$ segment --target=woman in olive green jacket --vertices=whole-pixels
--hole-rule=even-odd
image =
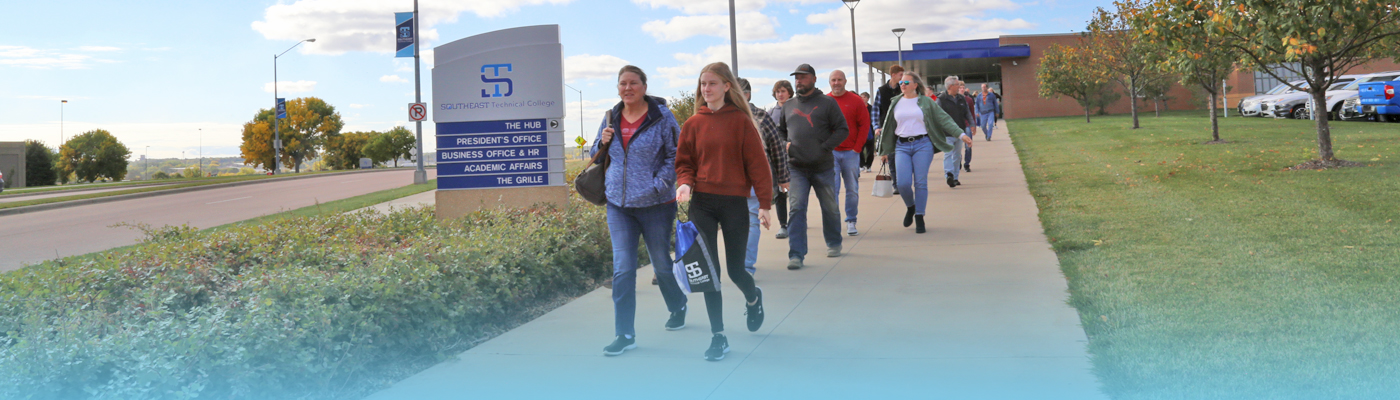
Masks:
[[[958,137],[964,130],[931,99],[920,94],[924,92],[924,86],[918,75],[906,71],[899,84],[903,95],[894,99],[881,125],[882,131],[878,141],[878,152],[885,163],[889,163],[890,155],[894,155],[895,169],[900,175],[894,179],[900,186],[898,190],[908,209],[903,224],[906,228],[917,221],[916,233],[926,233],[924,218],[928,196],[928,172],[935,153],[952,151],[953,147],[948,143],[947,138]]]

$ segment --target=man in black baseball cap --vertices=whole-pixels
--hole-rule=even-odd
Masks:
[[[823,234],[828,248],[827,257],[839,257],[842,251],[841,218],[836,198],[833,150],[849,136],[849,128],[836,100],[815,88],[816,72],[809,64],[801,64],[792,74],[797,91],[796,96],[784,104],[778,129],[788,138],[790,190],[788,198],[790,209],[789,230],[796,233],[789,237],[790,250],[788,269],[801,269],[808,251],[806,231],[806,210],[810,192],[815,190],[821,211]]]

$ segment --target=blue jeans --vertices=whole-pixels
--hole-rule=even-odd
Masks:
[[[663,297],[670,312],[684,310],[687,300],[677,283],[672,272],[672,261],[670,253],[672,228],[675,222],[677,208],[674,202],[647,207],[623,208],[608,204],[607,209],[607,220],[612,240],[614,272],[612,293],[615,306],[615,335],[635,335],[636,289],[636,271],[638,267],[638,248],[639,236],[644,238]]]
[[[790,188],[788,197],[790,209],[789,232],[790,251],[788,255],[789,259],[805,259],[808,249],[806,230],[807,226],[807,208],[811,192],[815,191],[821,210],[821,217],[823,225],[823,234],[828,248],[841,247],[842,239],[840,232],[840,213],[835,194],[835,173],[831,170],[816,172],[790,167]]]
[[[860,153],[853,151],[833,151],[835,163],[835,172],[838,178],[834,180],[834,194],[839,198],[843,182],[846,188],[845,203],[846,222],[855,222],[857,219],[859,199],[859,185],[858,181],[860,172]]]
[[[747,200],[749,219],[749,236],[747,242],[747,251],[744,264],[745,269],[752,275],[756,272],[756,264],[760,233],[760,222],[758,217],[760,212],[760,203],[756,196],[755,191],[751,189],[751,193]]]
[[[959,179],[962,165],[962,156],[965,149],[965,145],[961,139],[961,136],[947,138],[947,143],[954,146],[953,150],[945,153],[944,160],[944,169],[945,173],[952,173],[954,179]]]
[[[904,202],[906,207],[915,207],[915,215],[925,215],[928,197],[928,174],[934,155],[934,148],[932,143],[925,139],[922,139],[907,143],[897,143],[894,156],[896,165],[903,175],[898,180],[900,195]],[[945,158],[950,154],[959,154],[955,152],[945,154]]]
[[[981,121],[981,128],[984,132],[986,139],[989,140],[991,139],[992,133],[995,128],[995,113],[984,113],[980,115]]]

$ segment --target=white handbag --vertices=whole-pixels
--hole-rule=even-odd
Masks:
[[[872,197],[889,198],[893,196],[893,180],[892,176],[888,174],[885,163],[882,162],[881,168],[876,176],[872,191]]]

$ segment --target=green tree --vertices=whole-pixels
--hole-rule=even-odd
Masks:
[[[357,131],[336,135],[328,140],[324,156],[324,160],[331,169],[343,170],[359,168],[359,159],[366,156],[362,150],[372,138],[382,135],[378,132],[371,131],[365,132]]]
[[[58,164],[60,179],[71,174],[79,180],[91,182],[104,178],[119,181],[125,177],[127,166],[126,159],[131,155],[131,151],[106,130],[98,129],[75,136],[61,146]]]
[[[1293,87],[1309,92],[1315,105],[1326,105],[1326,91],[1338,77],[1374,57],[1397,57],[1396,39],[1400,37],[1400,4],[1393,0],[1357,0],[1342,2],[1322,0],[1233,0],[1209,17],[1219,34],[1229,39],[1227,43],[1231,50],[1241,55],[1247,63],[1283,82],[1282,70],[1302,77],[1307,87]],[[1326,165],[1336,165],[1328,118],[1315,118],[1319,158]]]
[[[1099,60],[1093,49],[1082,44],[1075,46],[1067,46],[1053,44],[1045,50],[1036,71],[1036,75],[1039,86],[1039,96],[1046,98],[1064,96],[1075,100],[1084,110],[1086,123],[1091,122],[1090,117],[1092,110],[1102,99],[1105,86],[1110,83],[1111,75]]]
[[[1177,79],[1171,75],[1163,71],[1158,66],[1154,66],[1144,78],[1140,87],[1140,94],[1143,98],[1152,102],[1154,109],[1154,117],[1160,117],[1160,111],[1166,108],[1166,102],[1174,99],[1168,95],[1172,85],[1173,81]]]
[[[389,131],[370,138],[362,150],[366,157],[370,157],[376,163],[381,163],[391,160],[395,161],[393,166],[397,167],[399,158],[405,159],[413,156],[412,151],[416,144],[416,140],[412,132],[403,127],[396,127]]]
[[[283,146],[281,165],[291,165],[295,171],[299,172],[302,161],[318,156],[327,138],[338,135],[344,123],[334,108],[319,98],[308,97],[294,99],[287,102],[287,117],[280,122],[279,130]],[[253,120],[243,125],[243,143],[239,148],[247,164],[269,169],[273,166],[274,150],[271,145],[274,137],[272,130],[274,112],[270,109],[260,109],[255,115]]]
[[[1223,80],[1235,71],[1238,55],[1226,45],[1230,40],[1221,35],[1220,24],[1216,17],[1218,3],[1195,0],[1156,0],[1133,18],[1133,27],[1141,32],[1144,38],[1160,45],[1164,50],[1163,68],[1177,75],[1183,85],[1195,85],[1205,92],[1209,99],[1208,109],[1211,116],[1212,144],[1221,142],[1216,104],[1226,89]]]
[[[1088,23],[1088,43],[1095,48],[1095,52],[1102,55],[1104,66],[1129,95],[1133,129],[1139,129],[1138,100],[1141,88],[1157,61],[1159,50],[1154,42],[1141,38],[1139,33],[1132,29],[1130,21],[1143,11],[1141,0],[1120,0],[1113,3],[1117,10],[1111,12],[1101,7],[1096,8],[1094,18]]]
[[[668,100],[668,105],[670,110],[679,124],[683,125],[686,120],[695,113],[696,105],[696,100],[695,93],[687,91],[681,91],[679,97]]]
[[[47,186],[54,185],[57,180],[57,175],[55,171],[54,158],[54,152],[40,141],[26,141],[26,185],[31,187],[40,186]]]

